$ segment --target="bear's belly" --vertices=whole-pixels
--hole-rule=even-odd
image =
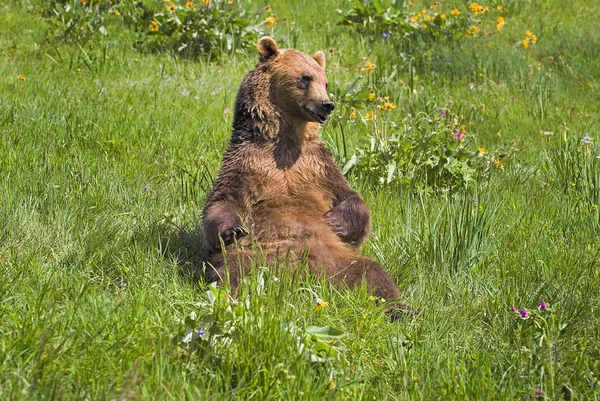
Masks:
[[[335,241],[339,239],[322,217],[329,209],[328,205],[317,203],[286,199],[273,199],[258,202],[253,207],[248,217],[248,225],[251,231],[251,237],[263,245],[290,240],[295,243],[318,239],[329,241]]]

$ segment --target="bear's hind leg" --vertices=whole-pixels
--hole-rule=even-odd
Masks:
[[[232,291],[235,292],[241,279],[251,269],[253,253],[249,250],[235,250],[229,249],[229,251],[226,255],[226,259],[225,261],[222,254],[215,255],[206,266],[205,277],[207,283],[214,282],[216,281],[218,285],[221,285],[228,280]]]
[[[416,313],[413,308],[401,302],[401,294],[397,286],[393,280],[385,270],[381,264],[374,260],[360,256],[350,259],[346,259],[338,261],[336,268],[330,278],[335,283],[340,283],[352,287],[359,286],[364,279],[368,290],[371,294],[379,299],[383,299],[390,304],[384,308],[388,312],[392,321],[396,320],[407,315],[411,315]]]

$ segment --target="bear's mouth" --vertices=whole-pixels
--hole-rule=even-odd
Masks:
[[[314,111],[310,109],[307,107],[305,107],[305,109],[310,116],[317,122],[322,124],[325,122],[329,115],[329,113],[322,114]]]

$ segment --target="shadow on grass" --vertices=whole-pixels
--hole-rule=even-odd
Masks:
[[[202,245],[203,241],[203,235],[201,227],[186,228],[177,227],[177,229],[161,237],[160,245],[161,249],[161,253],[163,257],[174,262],[181,268],[180,272],[184,279],[196,284],[205,280],[205,267],[204,263],[207,259]]]

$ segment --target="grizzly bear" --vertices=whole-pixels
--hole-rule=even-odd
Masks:
[[[242,274],[249,269],[257,248],[270,266],[284,261],[290,266],[304,261],[314,274],[325,277],[336,285],[357,286],[365,279],[367,288],[374,296],[390,301],[400,300],[400,293],[394,282],[378,262],[360,255],[358,250],[370,233],[371,223],[368,207],[358,194],[349,185],[336,164],[332,154],[319,136],[319,130],[335,107],[328,97],[324,53],[319,51],[312,57],[294,49],[278,49],[276,42],[269,36],[258,40],[259,64],[243,79],[237,95],[230,143],[223,157],[221,169],[206,202],[203,212],[204,251],[208,258],[207,281],[224,281],[228,276],[232,288],[236,287]]]

